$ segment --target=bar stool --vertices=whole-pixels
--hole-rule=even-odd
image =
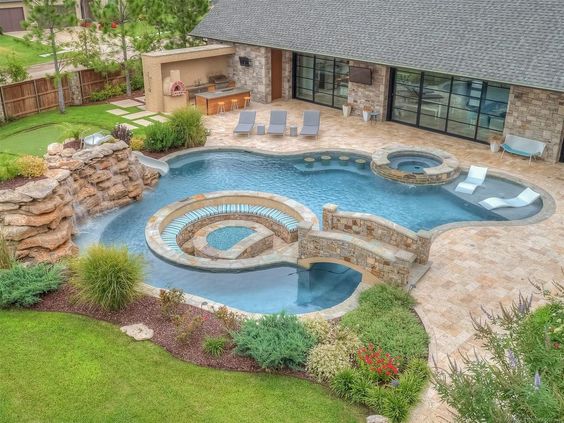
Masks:
[[[244,108],[250,107],[251,101],[251,97],[249,96],[245,96],[244,99]]]
[[[231,110],[238,110],[238,100],[236,99],[231,99]]]
[[[223,102],[218,102],[218,114],[222,114],[225,113],[225,102],[221,101]]]

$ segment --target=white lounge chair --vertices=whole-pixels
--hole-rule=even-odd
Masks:
[[[467,177],[464,181],[459,183],[455,189],[456,192],[461,192],[467,194],[473,194],[476,188],[484,183],[488,169],[488,168],[476,166],[471,166],[468,173]]]
[[[507,207],[518,208],[527,206],[531,204],[539,198],[540,194],[536,192],[529,188],[524,189],[518,196],[510,199],[505,199],[497,197],[492,197],[479,202],[479,204],[488,210]]]
[[[504,144],[500,145],[503,150],[501,157],[503,157],[504,153],[507,152],[518,155],[524,156],[529,158],[529,166],[533,158],[538,157],[542,157],[546,144],[542,142],[526,138],[513,135],[507,135]]]

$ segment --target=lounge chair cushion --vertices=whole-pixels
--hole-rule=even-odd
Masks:
[[[542,142],[513,135],[508,135],[505,140],[505,142],[501,147],[506,151],[510,153],[527,157],[539,157],[543,154],[546,144]]]

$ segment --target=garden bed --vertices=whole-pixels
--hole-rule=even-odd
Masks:
[[[28,182],[32,182],[44,179],[46,179],[46,177],[44,176],[29,178],[21,176],[18,176],[10,180],[0,181],[0,190],[10,189],[14,189],[18,187],[22,186],[28,183]]]
[[[41,301],[32,308],[39,311],[63,312],[83,315],[122,326],[139,323],[143,323],[154,331],[152,341],[161,346],[179,359],[199,365],[214,368],[250,372],[263,372],[261,368],[252,358],[239,356],[234,354],[231,346],[218,358],[211,357],[202,350],[202,342],[207,337],[215,337],[225,335],[226,331],[221,321],[216,318],[213,313],[185,304],[179,306],[179,313],[189,313],[194,316],[202,316],[205,320],[201,331],[194,334],[189,343],[183,344],[176,340],[175,324],[162,318],[159,300],[153,297],[143,296],[122,310],[113,312],[81,304],[74,300],[74,290],[71,285],[65,284],[58,290],[44,296]],[[304,372],[288,370],[269,372],[272,373],[294,376],[304,379],[314,380]]]

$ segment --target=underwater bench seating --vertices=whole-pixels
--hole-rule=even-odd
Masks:
[[[298,220],[279,210],[258,205],[238,204],[224,204],[222,205],[203,207],[189,212],[182,216],[175,219],[170,223],[166,227],[161,234],[162,238],[168,246],[172,248],[176,251],[182,251],[177,243],[177,236],[182,230],[186,226],[211,217],[224,215],[228,216],[234,214],[256,216],[268,219],[276,223],[284,228],[289,232],[293,232],[297,231],[298,225]]]

